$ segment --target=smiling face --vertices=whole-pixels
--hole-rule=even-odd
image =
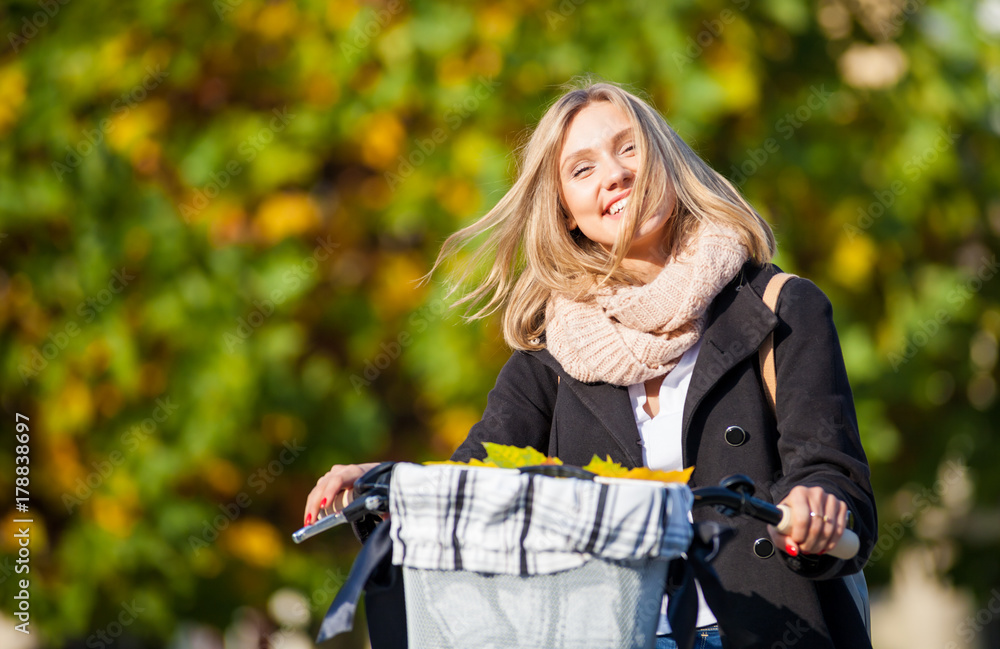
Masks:
[[[582,108],[571,121],[564,137],[559,160],[560,193],[569,213],[568,226],[570,230],[577,228],[589,239],[610,250],[614,243],[626,208],[629,203],[639,164],[635,135],[628,117],[611,102],[597,101]],[[673,190],[669,187],[668,200],[661,210],[639,227],[625,256],[626,262],[639,260],[662,265],[666,256],[662,248],[664,227],[673,211],[675,198]]]

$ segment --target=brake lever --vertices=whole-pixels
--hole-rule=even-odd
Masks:
[[[369,513],[379,513],[387,511],[389,483],[394,462],[383,462],[365,473],[355,481],[352,501],[341,510],[320,518],[317,522],[301,528],[292,534],[293,542],[298,543],[342,524],[358,522]]]

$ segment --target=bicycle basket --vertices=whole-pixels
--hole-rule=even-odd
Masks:
[[[572,478],[564,479],[527,475],[509,470],[399,464],[394,469],[389,500],[393,563],[402,566],[407,613],[409,647],[474,648],[650,648],[654,640],[668,561],[686,550],[693,535],[688,517],[693,496],[687,486],[627,481],[605,484]]]

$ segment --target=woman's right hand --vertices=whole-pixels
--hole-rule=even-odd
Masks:
[[[372,463],[353,465],[335,465],[325,474],[321,476],[308,496],[304,513],[304,527],[318,521],[320,509],[326,509],[332,512],[340,508],[334,506],[340,493],[352,489],[355,481],[365,473],[380,463]]]

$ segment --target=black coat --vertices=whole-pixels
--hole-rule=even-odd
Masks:
[[[695,509],[695,520],[719,520],[736,528],[736,535],[712,562],[727,592],[727,618],[756,638],[753,647],[857,648],[871,646],[843,580],[834,578],[861,570],[876,542],[877,521],[867,461],[861,445],[854,405],[828,299],[811,281],[790,279],[780,295],[775,316],[760,298],[775,266],[758,267],[748,264],[712,302],[683,412],[682,442],[685,466],[695,465],[690,487],[713,485],[734,472],[748,475],[756,483],[756,497],[777,503],[796,485],[819,486],[848,503],[862,547],[856,559],[847,562],[826,555],[813,560],[788,560],[782,551],[762,559],[753,551],[756,541],[769,538],[764,524],[744,517],[725,519],[712,510]],[[628,467],[642,466],[642,447],[627,388],[603,383],[583,383],[570,377],[547,351],[515,352],[502,369],[483,416],[452,458],[461,461],[485,456],[481,441],[532,447],[578,467],[606,455]],[[777,421],[767,405],[756,352],[770,331],[774,331],[777,384]],[[734,431],[727,442],[725,433],[730,426],[739,426],[746,435]],[[764,555],[770,541],[756,547]]]

